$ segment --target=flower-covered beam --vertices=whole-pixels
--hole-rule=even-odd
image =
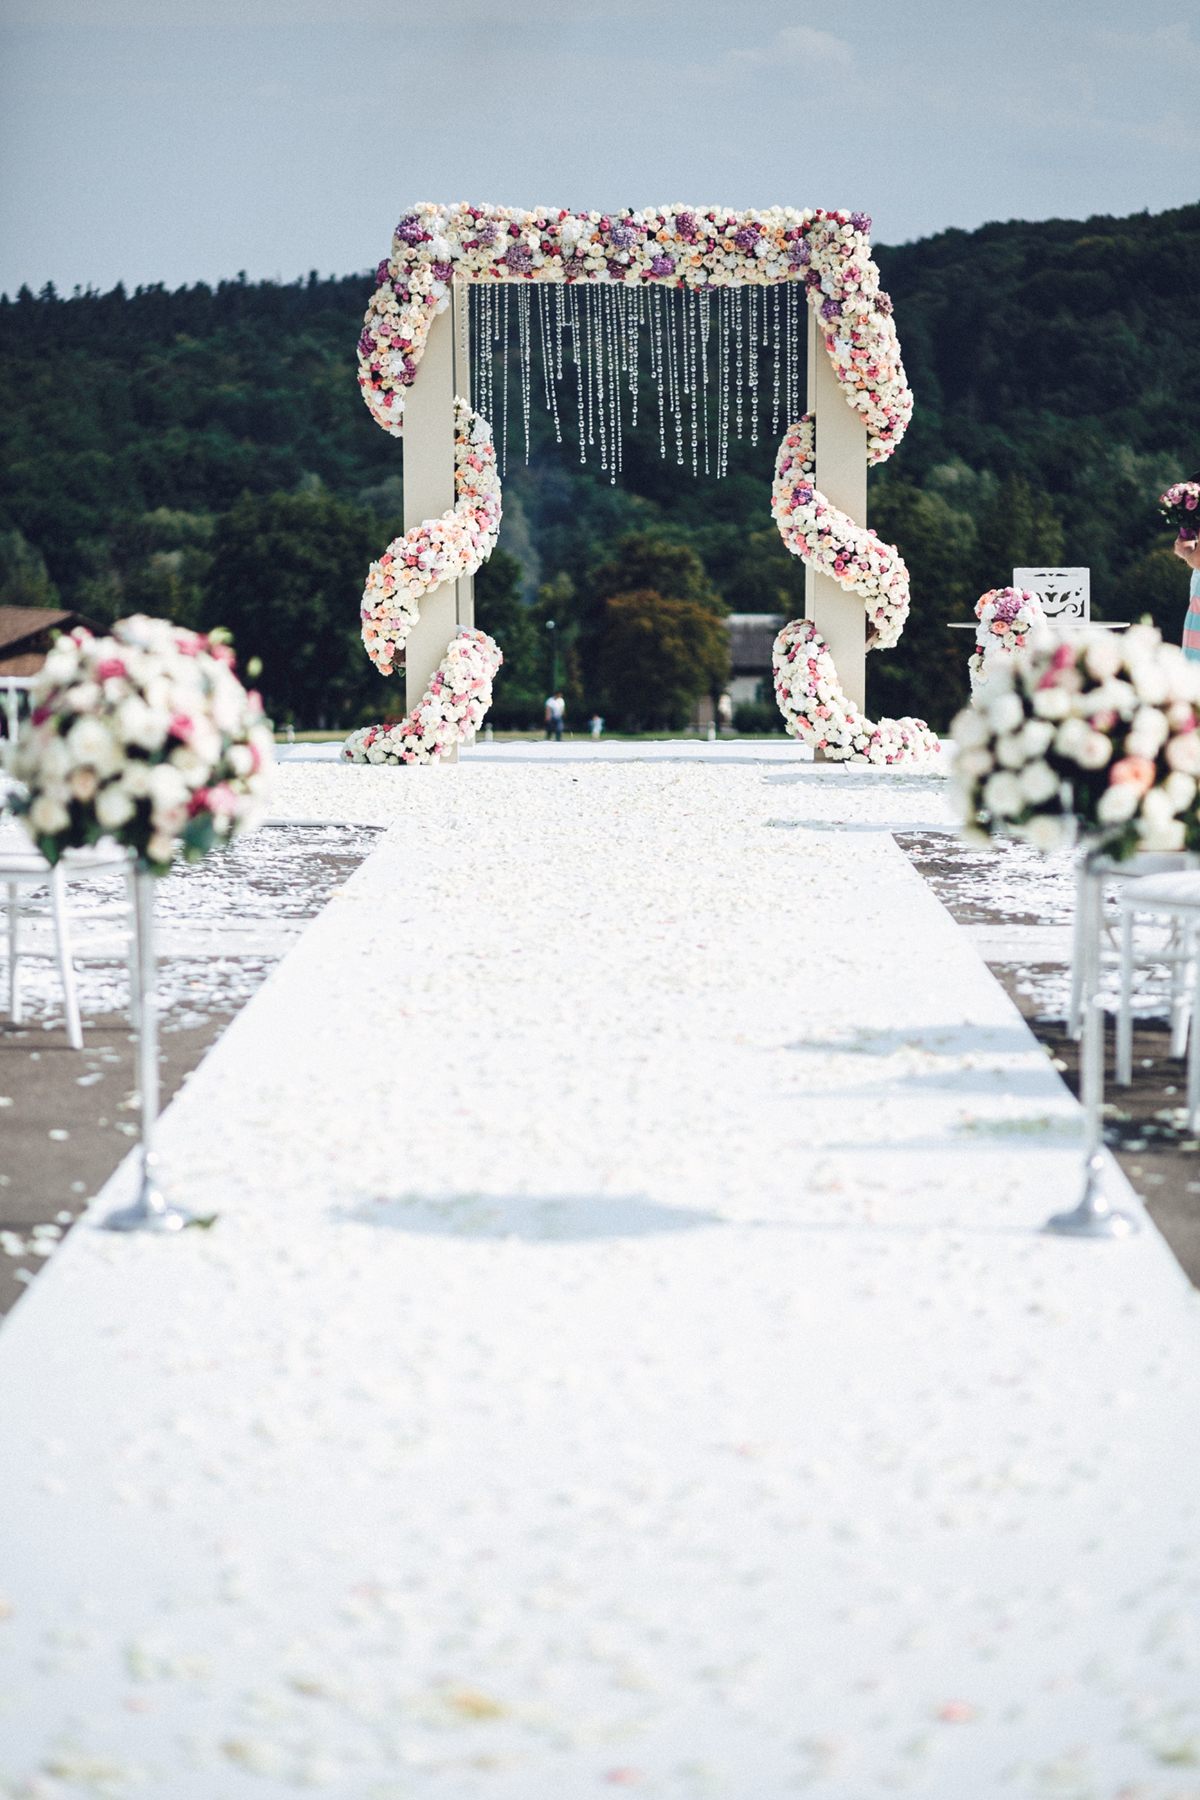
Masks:
[[[889,300],[869,250],[870,219],[861,213],[777,207],[759,210],[674,206],[576,214],[563,209],[421,204],[401,217],[388,259],[381,263],[358,346],[360,387],[375,420],[395,437],[403,434],[404,391],[414,383],[433,319],[449,305],[452,282],[671,289],[704,297],[728,288],[802,287],[845,400],[866,422],[867,462],[879,463],[894,453],[913,411]],[[499,520],[499,488],[487,425],[463,401],[458,437],[492,456],[486,470],[456,459],[456,507],[397,539],[371,570],[363,605],[364,642],[377,665],[388,671],[416,617],[420,596],[445,578],[442,562],[456,574],[470,573],[491,553]],[[773,509],[788,548],[848,591],[862,595],[875,627],[871,643],[881,648],[899,638],[908,607],[907,573],[897,551],[830,505],[815,487],[814,422],[807,417],[793,425],[780,451]],[[842,693],[826,647],[813,629],[804,640],[821,671],[777,686],[788,729],[834,759],[908,760],[936,742],[920,722],[870,724]],[[786,649],[793,663],[801,644],[793,632]],[[833,705],[820,700],[833,683]]]

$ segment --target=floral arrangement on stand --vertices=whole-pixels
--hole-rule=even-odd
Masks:
[[[951,781],[967,837],[979,842],[998,834],[1020,837],[1046,852],[1080,841],[1119,859],[1137,852],[1200,848],[1200,671],[1152,627],[1140,624],[1119,637],[1099,631],[1059,640],[1050,635],[1001,663],[952,727],[957,752]]]
[[[1159,499],[1159,509],[1177,530],[1178,536],[1186,541],[1195,540],[1200,533],[1200,482],[1192,480],[1174,484]]]
[[[361,607],[363,641],[370,658],[385,676],[392,673],[396,654],[418,620],[420,597],[442,583],[473,572],[492,554],[501,522],[500,486],[490,424],[460,398],[455,398],[455,506],[436,519],[427,521],[390,543],[378,561],[371,563]]]
[[[979,598],[975,610],[979,623],[976,630],[976,648],[968,661],[972,693],[978,692],[980,685],[994,673],[1000,659],[1009,657],[1024,649],[1031,633],[1046,625],[1046,616],[1037,593],[1009,586],[990,590]]]
[[[479,728],[490,705],[494,678],[504,658],[497,644],[483,631],[463,628],[451,643],[422,700],[397,726],[370,726],[351,733],[342,748],[341,759],[348,762],[381,764],[426,763],[440,760],[452,747]]]
[[[891,303],[870,253],[870,217],[861,213],[780,207],[742,211],[674,205],[603,213],[424,203],[405,213],[395,230],[390,257],[380,263],[358,346],[360,388],[374,419],[393,436],[403,435],[404,391],[414,383],[433,318],[448,307],[452,282],[616,283],[708,291],[742,285],[802,284],[844,396],[866,421],[868,463],[889,458],[909,425],[913,402],[901,360]],[[899,639],[909,606],[907,572],[896,550],[834,508],[815,487],[814,422],[807,416],[792,426],[780,447],[772,509],[788,549],[863,598],[873,627],[868,647],[888,648]],[[444,578],[438,567],[468,574],[491,552],[500,515],[493,453],[457,493],[455,510],[407,535],[372,567],[363,605],[364,636],[370,655],[385,672],[393,668],[396,649],[418,617],[420,595]],[[936,736],[919,720],[868,722],[843,693],[828,649],[811,626],[803,642],[784,633],[776,650],[777,686],[789,730],[842,759],[884,761],[922,759],[938,750]],[[801,646],[820,673],[780,683],[780,658],[794,674]],[[345,754],[356,758],[364,734],[355,733]]]
[[[923,721],[907,717],[870,722],[843,692],[829,650],[811,621],[800,619],[788,623],[776,638],[773,654],[775,692],[789,732],[833,761],[846,760],[886,765],[912,761],[941,751],[938,738]]]
[[[14,771],[26,790],[12,802],[39,850],[54,864],[65,850],[111,839],[133,851],[142,870],[164,875],[178,856],[194,861],[260,823],[271,791],[274,740],[257,694],[246,690],[235,674],[235,656],[222,633],[201,634],[139,615],[118,622],[104,638],[79,628],[57,640],[31,690],[31,718],[19,741]]]

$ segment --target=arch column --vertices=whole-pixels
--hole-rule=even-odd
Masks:
[[[452,284],[451,306],[434,318],[419,365],[417,379],[406,395],[403,441],[403,524],[406,533],[426,520],[436,518],[454,506],[454,401],[456,394],[470,401],[468,285],[457,281]],[[405,642],[405,712],[411,714],[461,626],[474,624],[473,576],[442,583],[421,598],[419,619]],[[457,745],[443,761],[457,761]]]
[[[867,525],[867,427],[865,419],[847,403],[827,353],[818,320],[810,308],[808,317],[807,412],[815,417],[815,485],[828,500],[862,527]],[[829,649],[844,693],[865,713],[866,615],[861,597],[805,565],[805,616],[815,624]]]

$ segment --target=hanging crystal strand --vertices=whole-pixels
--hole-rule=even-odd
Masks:
[[[783,354],[784,372],[784,397],[786,420],[789,425],[795,421],[796,416],[793,408],[794,388],[793,356],[794,336],[792,325],[794,306],[794,291],[790,282],[785,290],[783,330],[784,338]]]
[[[662,290],[655,286],[652,301],[653,320],[652,343],[652,370],[657,389],[660,448],[660,457],[666,461],[666,440],[665,431],[666,415],[665,408],[662,331]]]
[[[792,355],[793,380],[792,409],[793,418],[799,417],[803,410],[800,398],[800,373],[804,357],[801,341],[800,332],[802,317],[798,291],[793,284],[791,290],[793,298],[792,313],[792,334],[793,338]]]
[[[771,288],[771,309],[774,339],[774,372],[773,395],[772,428],[773,436],[778,437],[780,430],[780,316],[780,290],[777,285]]]
[[[621,472],[623,460],[621,405],[621,304],[623,300],[623,290],[610,290],[608,308],[608,326],[610,381],[610,414],[612,451],[610,481],[615,485],[617,474]]]
[[[704,473],[710,476],[710,454],[709,383],[709,344],[711,332],[711,292],[705,291],[699,298],[699,315],[703,442],[704,446]]]
[[[590,331],[592,351],[593,389],[593,401],[599,438],[601,471],[607,472],[609,468],[609,453],[604,406],[604,378],[605,372],[600,318],[602,303],[596,287],[591,287]]]
[[[739,287],[732,291],[733,332],[736,355],[736,436],[741,441],[743,434],[744,333],[744,305],[746,289]]]
[[[627,356],[630,403],[630,430],[636,429],[638,417],[638,400],[640,333],[643,290],[639,287],[631,290],[628,296],[628,349]]]
[[[562,437],[557,398],[557,384],[555,378],[553,349],[552,294],[550,290],[539,288],[537,292],[543,374],[548,407],[554,424],[556,442],[562,444]]]
[[[748,291],[749,322],[748,327],[748,374],[750,417],[750,442],[757,447],[758,439],[759,300],[760,290],[752,286]]]
[[[551,392],[552,375],[547,317],[548,305],[548,296],[541,284],[536,284],[533,289],[533,302],[537,316],[537,334],[542,366],[544,392],[546,411],[553,415]]]
[[[509,372],[509,286],[505,280],[501,289],[502,300],[500,334],[500,349],[503,387],[501,406],[501,477],[506,473]]]
[[[586,440],[584,383],[580,344],[579,313],[579,289],[573,284],[569,290],[569,306],[579,419],[580,464],[586,464]]]
[[[677,465],[683,466],[682,415],[682,403],[679,388],[679,377],[677,348],[676,289],[668,289],[664,296],[666,323],[667,372],[669,401],[675,429]]]
[[[719,477],[724,478],[728,471],[728,455],[731,419],[731,388],[732,384],[731,329],[732,291],[727,287],[721,290],[721,348],[722,370],[721,415],[721,438],[719,450]]]
[[[530,455],[530,418],[529,414],[530,392],[529,372],[530,368],[530,298],[528,286],[523,283],[516,290],[518,334],[519,377],[525,437],[525,461],[528,466]]]
[[[691,408],[691,454],[693,478],[698,477],[698,436],[699,426],[697,413],[698,397],[698,377],[696,353],[696,330],[697,298],[694,288],[684,289],[685,349],[685,370]]]

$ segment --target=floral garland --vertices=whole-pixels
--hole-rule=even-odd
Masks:
[[[830,652],[811,620],[797,619],[786,625],[776,638],[773,653],[775,693],[789,733],[832,759],[887,765],[913,761],[940,751],[939,739],[924,722],[910,717],[869,722],[842,690]]]
[[[53,863],[65,850],[110,838],[134,851],[142,867],[164,875],[178,855],[193,861],[260,823],[269,795],[275,745],[257,693],[246,691],[234,673],[234,654],[219,633],[205,636],[140,614],[116,623],[110,636],[98,638],[82,627],[58,639],[32,686],[32,717],[19,742],[15,772],[27,791],[12,803],[40,851]]]
[[[490,555],[496,543],[501,517],[500,486],[490,424],[457,396],[455,400],[455,505],[437,519],[426,521],[390,543],[380,559],[370,565],[361,608],[363,642],[371,659],[385,676],[392,673],[396,653],[418,621],[420,597],[440,584],[474,572]]]
[[[1080,834],[1092,847],[1122,858],[1139,851],[1200,849],[1200,671],[1149,625],[1133,626],[1121,639],[1099,631],[1058,641],[1052,636],[1003,661],[951,728],[957,749],[951,784],[967,838],[980,842],[998,834],[1022,837],[1044,852],[1058,849]]]
[[[979,623],[976,630],[976,648],[968,661],[972,692],[978,692],[981,684],[993,674],[1001,657],[1009,657],[1025,648],[1030,633],[1046,625],[1046,616],[1036,592],[1009,587],[990,590],[981,596],[975,609]]]
[[[374,418],[393,435],[402,434],[403,388],[412,385],[433,317],[448,306],[451,281],[618,282],[705,289],[802,281],[824,328],[826,348],[848,401],[868,421],[868,459],[876,463],[891,454],[911,419],[912,396],[904,374],[889,296],[881,291],[869,244],[870,219],[866,214],[791,208],[739,211],[672,206],[605,213],[423,203],[404,215],[395,230],[390,258],[380,263],[359,343],[359,383]]]
[[[491,702],[493,680],[504,658],[497,644],[483,631],[464,627],[451,643],[424,696],[412,712],[395,727],[376,725],[353,732],[342,746],[341,761],[380,764],[427,763],[439,760],[453,747],[479,728]]]
[[[787,208],[741,211],[673,206],[606,213],[424,203],[403,215],[395,231],[390,258],[380,263],[358,346],[360,388],[374,419],[394,436],[403,435],[404,389],[413,384],[433,318],[447,307],[454,281],[610,282],[699,289],[802,282],[843,394],[866,422],[868,463],[880,463],[893,453],[911,418],[913,401],[902,364],[890,297],[881,290],[869,243],[870,218],[863,213]],[[772,510],[789,549],[864,599],[873,628],[869,647],[888,647],[898,641],[909,607],[907,570],[895,550],[839,512],[812,486],[815,467],[813,423],[806,417],[788,431],[777,464]],[[868,722],[842,693],[829,652],[812,627],[804,640],[821,675],[779,690],[790,731],[808,738],[832,758],[892,762],[925,755],[938,748],[935,736],[919,720]],[[418,598],[434,581],[400,574],[393,563],[373,565],[364,604],[364,638],[377,665],[390,671],[396,648],[416,620]],[[415,550],[397,559],[406,570],[437,567],[436,522],[428,522],[402,542]],[[817,688],[836,695],[832,710],[822,715]],[[788,660],[794,639],[783,633],[776,651]],[[481,545],[489,536],[481,516],[476,537]]]

